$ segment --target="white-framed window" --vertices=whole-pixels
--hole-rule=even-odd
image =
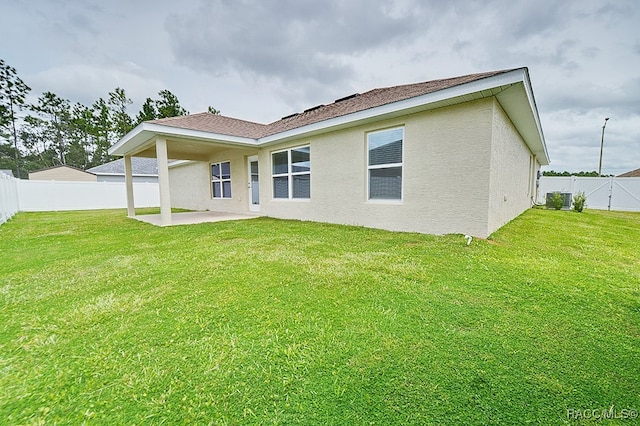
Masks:
[[[272,165],[273,199],[310,199],[310,181],[311,175],[310,146],[302,146],[272,153]]]
[[[230,162],[211,163],[212,198],[232,198],[231,185],[231,181]]]
[[[403,164],[403,151],[404,129],[403,127],[371,132],[367,134],[367,163],[368,185],[368,200],[402,200]]]

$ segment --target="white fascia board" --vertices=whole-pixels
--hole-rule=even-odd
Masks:
[[[135,139],[141,139],[142,134],[144,130],[144,124],[146,123],[141,123],[121,138],[121,139],[108,149],[108,155],[117,155],[124,156],[127,152],[120,153],[122,150],[124,145]]]
[[[535,122],[537,129],[544,151],[545,160],[548,165],[550,160],[543,131],[542,128],[536,103],[528,71],[524,68],[524,86],[530,106]]]
[[[279,142],[283,139],[302,136],[307,133],[315,132],[359,122],[370,119],[428,105],[433,103],[503,86],[523,82],[525,77],[524,73],[525,69],[521,68],[502,74],[467,83],[420,96],[380,106],[311,124],[287,131],[267,136],[258,140],[260,146]]]
[[[108,152],[111,155],[123,156],[136,150],[145,144],[152,138],[156,136],[174,137],[192,139],[204,142],[225,143],[236,145],[249,146],[253,147],[257,145],[256,139],[244,137],[226,135],[198,130],[187,129],[162,125],[153,123],[141,123],[110,148]]]
[[[155,124],[149,124],[154,127],[148,129],[156,134],[166,136],[177,136],[183,138],[196,139],[200,141],[209,142],[226,143],[238,145],[243,145],[256,146],[257,142],[256,139],[245,137],[227,135],[205,131],[186,129]]]

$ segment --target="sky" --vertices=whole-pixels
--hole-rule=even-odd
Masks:
[[[156,98],[159,90],[170,89],[190,113],[204,112],[211,105],[227,116],[264,123],[355,93],[378,88],[496,70],[528,67],[551,163],[545,170],[597,171],[604,119],[609,116],[604,136],[603,174],[620,174],[640,167],[640,3],[636,0],[593,1],[587,0],[538,1],[498,0],[178,0],[1,0],[0,57],[16,69],[23,81],[32,88],[30,102],[48,90],[63,98],[89,105],[120,86],[134,102],[128,112],[134,117],[147,97]]]

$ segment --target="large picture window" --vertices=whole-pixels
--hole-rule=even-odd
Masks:
[[[231,183],[230,162],[222,162],[220,163],[215,163],[211,164],[212,194],[213,198],[232,198]]]
[[[310,199],[310,177],[311,173],[310,152],[310,146],[305,146],[272,153],[273,197],[277,199]]]
[[[367,135],[368,169],[368,198],[371,200],[402,200],[402,194],[403,150],[404,128],[394,128],[394,129],[372,132]]]

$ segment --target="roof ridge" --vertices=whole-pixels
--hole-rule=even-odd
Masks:
[[[480,79],[489,77],[513,71],[524,68],[523,66],[519,68],[515,68],[490,71],[478,73],[472,73],[464,75],[452,77],[443,78],[432,80],[389,86],[388,86],[371,89],[369,92],[378,90],[407,87],[411,86],[420,85],[424,84],[466,79],[471,77],[475,77],[479,80]]]

